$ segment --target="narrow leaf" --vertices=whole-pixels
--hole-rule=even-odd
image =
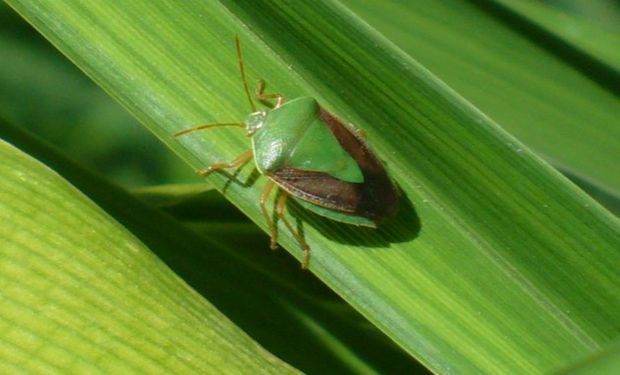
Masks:
[[[0,141],[0,231],[0,283],[2,287],[0,357],[0,371],[4,373],[141,373],[145,374],[188,373],[295,373],[293,369],[264,350],[189,287],[124,228],[55,173],[5,142]]]
[[[242,121],[249,111],[241,89],[232,41],[236,33],[241,36],[251,79],[265,78],[270,91],[282,93],[287,99],[310,94],[338,116],[367,131],[369,141],[383,159],[404,193],[400,215],[377,232],[335,224],[294,209],[303,224],[304,234],[313,250],[311,270],[405,349],[436,372],[514,372],[535,373],[557,369],[576,356],[591,353],[612,339],[619,329],[618,278],[614,265],[619,263],[620,228],[614,217],[409,57],[335,1],[298,2],[168,2],[96,3],[13,0],[9,3],[194,168],[232,158],[250,147],[243,135],[227,129],[175,139],[171,135],[196,123]],[[257,203],[264,178],[246,188],[219,174],[210,178],[241,210],[266,229]],[[300,253],[297,242],[283,230],[280,242],[299,259]],[[252,177],[247,169],[237,176],[242,181]]]

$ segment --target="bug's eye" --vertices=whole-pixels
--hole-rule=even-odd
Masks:
[[[252,135],[263,126],[266,116],[266,112],[259,112],[251,113],[246,119],[245,123],[248,135]]]

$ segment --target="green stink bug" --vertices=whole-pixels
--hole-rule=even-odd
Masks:
[[[302,268],[308,268],[310,249],[302,236],[293,227],[284,214],[288,197],[292,197],[303,207],[319,215],[344,223],[375,228],[381,221],[395,212],[399,201],[399,192],[387,174],[382,164],[366,144],[358,132],[351,130],[338,119],[320,106],[314,98],[302,97],[286,102],[281,94],[265,94],[265,81],[260,80],[254,97],[259,101],[276,100],[272,109],[257,110],[248,88],[238,36],[236,36],[236,50],[243,87],[252,111],[243,123],[217,123],[201,125],[174,134],[180,136],[199,130],[221,127],[243,127],[251,139],[252,147],[230,163],[216,163],[197,172],[204,177],[218,170],[237,168],[254,158],[256,169],[268,179],[259,202],[261,210],[270,228],[272,249],[277,248],[277,224],[272,218],[265,205],[275,186],[282,191],[276,203],[275,212],[299,243],[304,253]]]

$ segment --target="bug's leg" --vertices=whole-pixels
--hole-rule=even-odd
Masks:
[[[236,168],[244,164],[252,158],[253,154],[252,150],[247,150],[231,162],[227,163],[216,163],[206,168],[197,171],[198,175],[205,177],[216,171],[224,169]]]
[[[293,235],[300,245],[303,251],[302,269],[307,269],[309,264],[310,256],[310,249],[302,236],[293,227],[284,214],[284,212],[289,194],[283,190],[279,198],[276,205],[276,213],[278,217],[283,221],[290,232]]]
[[[263,79],[259,79],[258,86],[255,93],[256,98],[261,101],[273,99],[276,99],[276,102],[274,108],[277,108],[281,106],[284,102],[284,97],[280,94],[265,94],[264,92],[266,84],[266,83]]]
[[[264,187],[263,192],[261,195],[259,203],[261,210],[270,229],[270,237],[271,235],[270,248],[273,250],[277,249],[277,227],[271,217],[265,205],[275,185],[275,183],[269,178]]]

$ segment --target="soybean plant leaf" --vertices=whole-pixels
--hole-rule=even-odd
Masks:
[[[199,123],[242,121],[249,111],[241,89],[233,43],[235,33],[241,35],[250,79],[265,78],[270,92],[279,92],[289,99],[310,94],[332,113],[366,130],[369,142],[385,162],[404,194],[399,215],[376,232],[334,223],[293,208],[312,251],[311,270],[392,339],[435,372],[539,373],[559,369],[578,356],[586,356],[612,340],[620,327],[619,277],[614,266],[619,263],[620,228],[617,219],[411,58],[337,2],[233,1],[193,2],[149,1],[84,3],[77,1],[8,1],[66,55],[195,168],[234,157],[250,147],[243,134],[226,128],[175,139],[171,134]],[[264,178],[244,186],[221,175],[213,175],[210,181],[249,217],[267,231],[258,203]],[[614,108],[611,98],[586,81],[571,81],[569,88],[591,92],[604,108]],[[299,259],[301,255],[296,240],[283,230],[280,243]],[[237,181],[253,181],[249,167],[237,174]],[[617,119],[604,111],[596,121],[610,125]],[[611,149],[614,141],[601,135],[601,148]],[[470,2],[454,2],[465,8]]]

